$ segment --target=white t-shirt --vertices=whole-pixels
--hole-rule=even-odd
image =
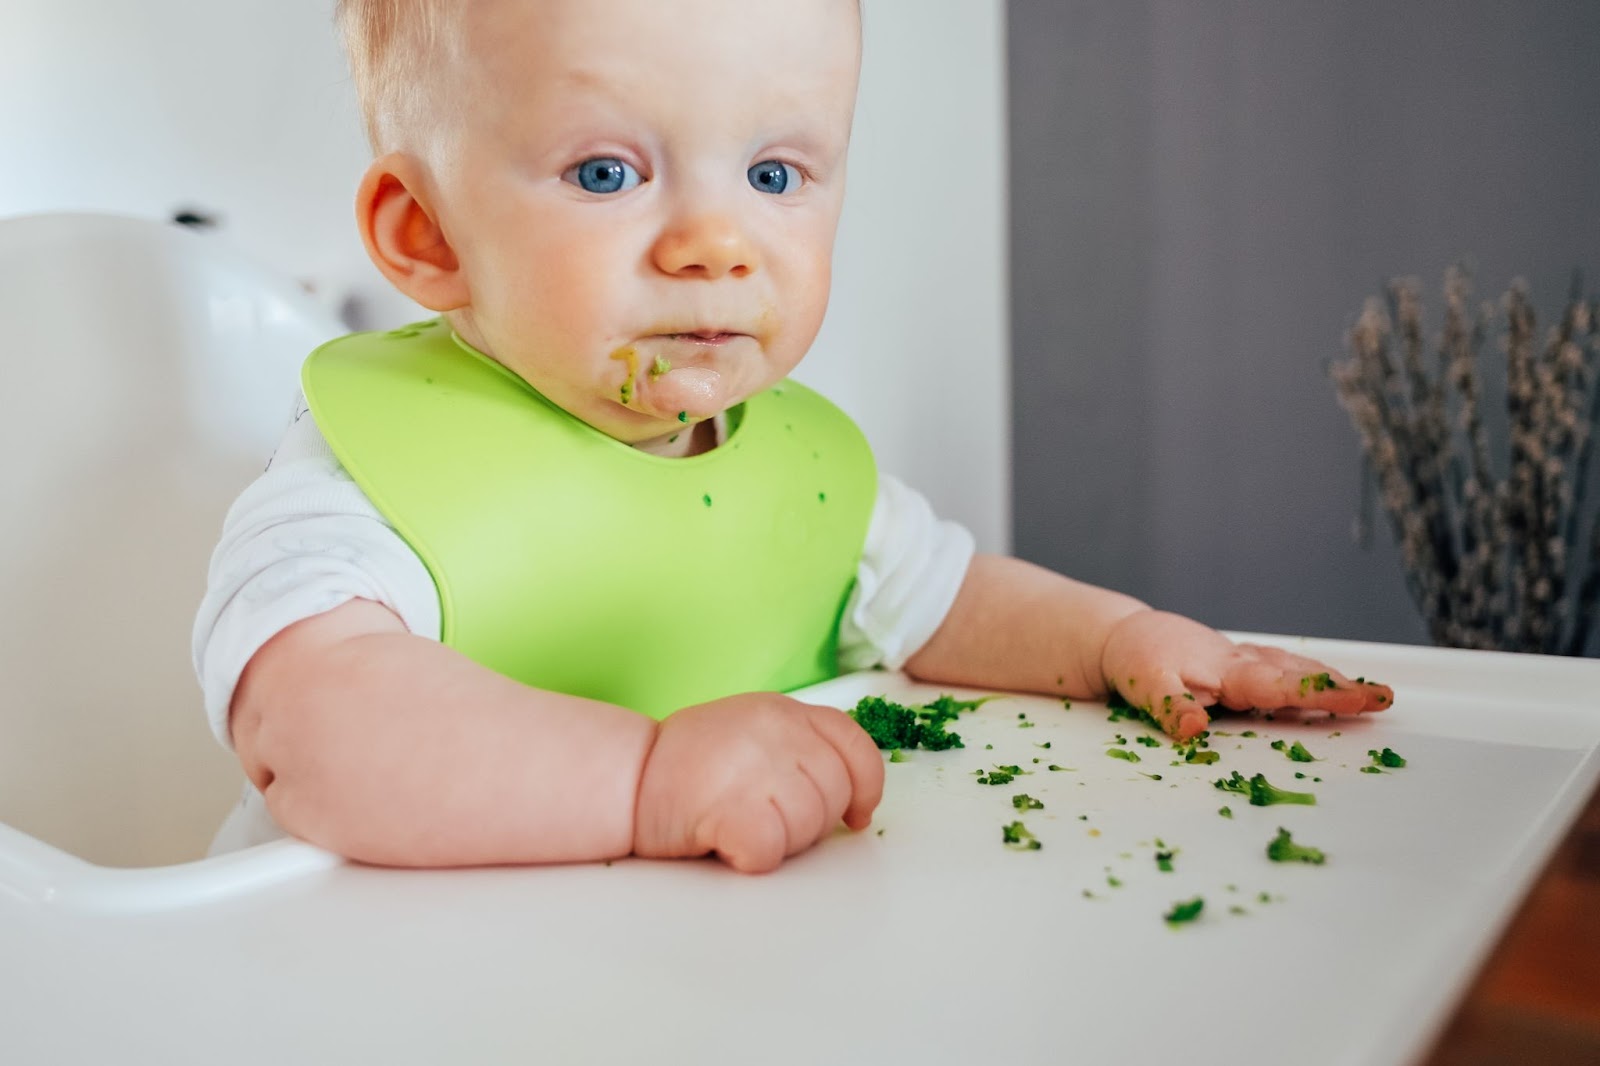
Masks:
[[[436,587],[425,565],[343,469],[317,427],[302,396],[293,421],[263,474],[247,487],[231,507],[209,566],[207,590],[194,625],[192,652],[210,724],[220,743],[231,748],[228,719],[232,695],[244,668],[261,645],[292,624],[361,597],[393,610],[412,634],[439,641],[441,622]],[[900,667],[933,635],[952,605],[975,548],[966,528],[936,517],[925,498],[893,478],[882,474],[855,583],[843,614],[839,644],[840,668]],[[212,853],[233,850],[284,835],[271,821],[260,793],[247,783],[240,803],[217,836]]]

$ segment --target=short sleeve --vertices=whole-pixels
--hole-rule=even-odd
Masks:
[[[391,608],[411,632],[437,641],[441,627],[437,590],[425,565],[342,469],[301,399],[294,420],[264,473],[240,494],[225,518],[222,535],[210,561],[206,591],[196,618],[192,642],[193,660],[211,727],[220,742],[230,747],[229,713],[233,692],[245,667],[260,647],[288,626],[359,597]]]
[[[891,476],[882,474],[855,585],[848,600],[840,627],[839,666],[846,671],[881,666],[899,669],[932,637],[952,607],[974,553],[974,539],[968,530],[956,522],[938,519],[925,497]]]

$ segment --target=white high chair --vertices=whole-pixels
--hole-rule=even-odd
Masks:
[[[343,330],[295,284],[231,251],[216,238],[150,220],[95,214],[57,214],[0,219],[0,333],[5,339],[0,394],[0,822],[82,858],[106,866],[153,866],[198,859],[238,791],[241,773],[208,732],[189,658],[190,630],[221,521],[232,498],[262,468],[291,412],[299,364],[313,346]]]

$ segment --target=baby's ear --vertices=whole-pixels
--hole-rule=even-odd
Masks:
[[[356,197],[357,221],[370,259],[397,289],[422,306],[440,312],[458,309],[469,302],[469,290],[458,258],[448,242],[432,205],[425,171],[417,160],[401,153],[391,153],[374,160],[365,173]]]

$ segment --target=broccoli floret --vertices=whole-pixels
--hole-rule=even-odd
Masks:
[[[1263,775],[1259,773],[1246,780],[1239,771],[1234,771],[1229,778],[1219,779],[1213,783],[1217,789],[1247,796],[1252,805],[1264,806],[1283,803],[1310,805],[1316,805],[1316,798],[1314,794],[1289,791],[1272,786]]]
[[[1044,809],[1044,805],[1042,801],[1034,798],[1025,793],[1020,793],[1012,796],[1012,803],[1014,807],[1019,810],[1035,810]]]
[[[894,703],[880,696],[870,696],[862,698],[850,713],[852,718],[866,731],[880,749],[900,749],[918,747],[921,731],[915,711],[908,707]]]
[[[959,734],[946,731],[944,720],[920,723],[918,737],[921,746],[927,750],[938,751],[965,747]]]
[[[1204,903],[1202,897],[1196,897],[1192,900],[1175,902],[1169,912],[1164,915],[1164,921],[1171,926],[1194,921],[1199,917],[1203,909]]]
[[[910,707],[894,703],[880,696],[863,697],[850,714],[880,749],[910,749],[918,747],[936,751],[965,747],[959,735],[948,731],[946,725],[961,713],[981,705],[986,699],[959,701],[946,694],[927,704]]]
[[[1325,862],[1325,854],[1319,849],[1294,843],[1288,830],[1280,827],[1276,836],[1266,847],[1267,858],[1275,862],[1302,862],[1319,865]]]
[[[1002,834],[1003,843],[1014,850],[1040,850],[1042,845],[1019,819],[1002,827]]]

